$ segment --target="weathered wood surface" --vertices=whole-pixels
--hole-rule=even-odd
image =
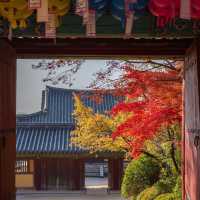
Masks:
[[[16,48],[17,56],[20,58],[33,58],[46,57],[53,58],[64,57],[68,56],[73,57],[81,56],[86,57],[96,57],[111,58],[115,57],[119,58],[126,58],[131,56],[142,57],[146,56],[151,57],[180,57],[184,58],[185,51],[190,45],[193,39],[134,39],[112,38],[77,38],[69,39],[71,38],[57,39],[55,43],[55,41],[51,39],[27,38],[22,39],[13,39],[12,44]]]
[[[185,165],[184,169],[185,173],[185,190],[187,198],[191,200],[200,200],[200,142],[200,86],[200,41],[196,40],[188,51],[186,55],[185,62],[185,153],[184,151],[185,157]]]
[[[16,141],[15,137],[16,117],[16,61],[15,50],[8,43],[3,40],[0,40],[0,199],[5,200],[15,200],[15,168],[16,146],[15,148]]]
[[[110,190],[120,190],[122,181],[123,171],[123,159],[119,158],[115,159],[109,159],[108,164],[108,186]]]
[[[84,189],[85,185],[84,164],[84,160],[82,159],[78,159],[58,158],[43,158],[39,159],[35,159],[34,162],[35,163],[34,168],[35,169],[34,174],[34,184],[36,189],[39,190],[80,190]]]

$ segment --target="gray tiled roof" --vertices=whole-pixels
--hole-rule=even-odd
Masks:
[[[80,153],[84,151],[74,145],[71,145],[70,140],[70,131],[68,128],[60,127],[18,127],[17,130],[17,139],[16,143],[17,153],[20,154],[37,154],[46,153],[50,154],[57,153]]]
[[[70,143],[71,131],[75,127],[74,120],[72,115],[74,108],[74,104],[73,93],[79,93],[84,91],[77,90],[73,90],[63,89],[51,87],[47,87],[46,91],[46,95],[43,95],[42,106],[46,100],[46,108],[36,113],[31,114],[27,115],[17,115],[17,129],[16,133],[17,139],[16,147],[17,151],[17,154],[35,154],[58,153],[77,154],[85,152],[81,149],[75,146]],[[110,110],[120,99],[109,94],[104,94],[101,103],[96,103],[86,96],[82,95],[82,100],[86,106],[90,107],[96,112],[103,113]],[[85,93],[92,94],[94,91],[85,91]]]
[[[91,91],[75,90],[56,88],[51,87],[47,87],[46,92],[46,111],[42,111],[28,115],[21,115],[17,117],[17,123],[27,123],[63,123],[65,124],[74,123],[74,121],[72,115],[74,108],[73,92],[74,93],[80,93],[91,94],[91,95],[95,92]],[[109,111],[116,103],[118,101],[117,98],[112,95],[108,93],[103,95],[101,103],[96,103],[92,99],[87,97],[87,95],[83,95],[82,100],[85,105],[92,108],[95,112],[99,112],[102,113],[106,111]]]

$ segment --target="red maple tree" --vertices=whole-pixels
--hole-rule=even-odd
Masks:
[[[166,128],[175,123],[180,123],[182,116],[182,81],[179,70],[150,71],[142,71],[131,68],[128,65],[124,67],[125,74],[120,78],[122,79],[118,82],[119,86],[123,81],[123,90],[120,86],[117,91],[121,94],[126,95],[126,101],[118,104],[112,109],[111,113],[115,115],[121,112],[126,112],[131,113],[131,117],[130,117],[123,123],[118,126],[116,130],[113,134],[113,138],[121,136],[127,140],[130,147],[132,156],[136,157],[140,155],[144,146],[145,141],[149,140],[154,138],[161,128],[166,127]],[[117,88],[117,83],[115,83],[115,87]]]

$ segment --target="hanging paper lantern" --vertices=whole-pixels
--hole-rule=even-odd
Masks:
[[[177,17],[179,16],[180,10],[180,0],[150,0],[149,7],[149,9],[154,16],[157,16],[158,19],[157,24],[160,27],[162,27],[170,21],[171,21]]]
[[[11,0],[10,2],[0,3],[0,15],[2,16],[9,21],[10,24],[13,29],[18,28],[16,27],[22,28],[26,28],[26,20],[32,13],[32,11],[28,9],[28,4],[26,0]]]
[[[200,1],[198,0],[191,0],[191,17],[194,19],[200,20]]]
[[[150,0],[149,5],[149,9],[152,14],[158,18],[158,26],[161,27],[165,26],[168,22],[173,20],[178,17],[185,19],[194,19],[199,20],[200,18],[200,1],[198,0]]]
[[[83,17],[83,24],[86,24],[88,19],[89,11],[89,4],[88,0],[77,0],[76,3],[76,14],[82,17]]]
[[[41,0],[41,7],[37,9],[37,22],[48,22],[48,13],[54,13],[56,18],[57,24],[57,28],[59,25],[59,18],[64,15],[67,14],[70,8],[70,0]]]
[[[184,19],[200,19],[200,1],[198,0],[180,0],[180,17]]]
[[[61,22],[60,18],[66,14],[67,14],[70,8],[70,0],[41,0],[41,7],[39,8],[37,8],[37,22],[44,22],[45,24],[45,37],[50,38],[55,38],[56,36],[56,28],[59,27]]]
[[[86,35],[89,36],[95,36],[96,34],[96,20],[100,17],[105,13],[108,2],[108,0],[78,0],[76,3],[76,14],[83,17],[83,24],[86,25]]]
[[[130,1],[130,7],[129,5],[130,9],[131,10],[132,10],[136,12],[137,11],[139,11],[145,9],[148,4],[149,0],[137,0],[135,1]]]
[[[48,22],[45,23],[45,37],[48,38],[56,38],[56,17],[55,13],[49,13],[48,16]]]
[[[93,10],[89,10],[88,20],[86,26],[86,34],[88,37],[92,37],[96,35],[96,12]]]
[[[147,7],[149,0],[112,0],[112,15],[116,18],[121,21],[122,26],[125,30],[125,36],[128,37],[132,34],[132,32],[134,21],[134,20],[138,19],[135,17],[139,17],[143,15],[144,13],[144,11]]]
[[[134,11],[130,9],[130,8],[131,3],[136,3],[136,0],[133,1],[129,0],[125,0],[125,12],[126,20],[125,33],[125,37],[127,37],[131,36],[133,27],[133,22],[135,18]]]
[[[148,5],[149,1],[150,0],[138,0],[134,1],[132,0],[132,1],[129,6],[130,10],[135,13],[133,14],[138,17],[139,17],[143,16],[146,9]]]
[[[62,10],[68,7],[69,7],[70,3],[70,0],[49,0],[49,9]]]
[[[49,0],[49,4],[48,5],[49,11],[50,13],[54,13],[55,14],[56,26],[57,27],[59,27],[60,23],[59,18],[65,15],[69,12],[70,6],[70,0]]]
[[[107,6],[108,6],[108,0],[89,0],[89,10],[91,10],[95,11],[96,15],[96,20],[104,14],[105,14]]]
[[[105,14],[107,10],[110,10],[110,12],[115,19],[119,20],[123,29],[125,29],[125,35],[131,35],[132,32],[133,22],[135,19],[135,15],[140,16],[143,11],[147,6],[148,0],[77,0],[76,5],[76,14],[77,14],[83,17],[83,24],[86,25],[86,28],[87,35],[94,35],[94,32],[90,33],[90,29],[96,30],[96,20],[100,17]],[[87,27],[90,27],[89,30]]]
[[[23,9],[27,8],[28,2],[27,4],[27,0],[11,0],[8,2],[0,2],[0,8],[14,8],[20,10],[25,10]]]
[[[128,5],[128,9],[126,5],[126,25],[125,34],[129,36],[130,34],[131,36],[134,20],[138,19],[135,17],[140,17],[144,14],[144,10],[145,10],[148,4],[148,0],[126,0]]]
[[[126,18],[125,5],[125,1],[123,0],[112,0],[111,5],[111,12],[114,17],[121,22],[122,28],[125,28]]]
[[[95,36],[96,34],[96,22],[101,16],[105,14],[108,3],[108,0],[89,0],[88,11],[88,19],[86,27],[86,35],[89,36]]]
[[[48,9],[48,5],[49,1],[47,0],[41,0],[41,7],[37,9],[37,21],[38,23],[43,22],[47,23],[49,19],[48,14],[49,14]]]

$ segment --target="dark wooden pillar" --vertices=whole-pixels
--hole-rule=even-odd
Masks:
[[[183,176],[185,183],[185,194],[184,198],[192,200],[200,200],[200,44],[199,40],[196,40],[191,47],[187,52],[185,60],[185,89],[184,93],[185,107],[184,111],[185,119],[185,134],[183,134],[184,141],[183,156],[184,167],[183,168]]]
[[[0,41],[0,199],[5,200],[15,200],[15,171],[16,149],[16,139],[15,135],[16,125],[16,57],[15,50],[11,47],[9,43],[8,43],[2,39]]]
[[[42,189],[41,184],[42,186],[41,179],[42,181],[41,175],[42,171],[41,166],[41,160],[39,159],[35,159],[34,162],[34,186],[36,190],[40,190]]]
[[[70,189],[73,190],[83,190],[85,187],[85,175],[84,171],[85,166],[84,161],[83,159],[74,159],[69,161],[70,165],[70,171],[69,169],[70,173],[69,179]]]
[[[84,159],[80,159],[79,162],[80,177],[80,190],[81,190],[85,189],[85,160]]]
[[[123,173],[123,159],[119,158],[115,159],[109,159],[108,164],[108,185],[110,190],[120,190],[121,186],[122,179]]]

